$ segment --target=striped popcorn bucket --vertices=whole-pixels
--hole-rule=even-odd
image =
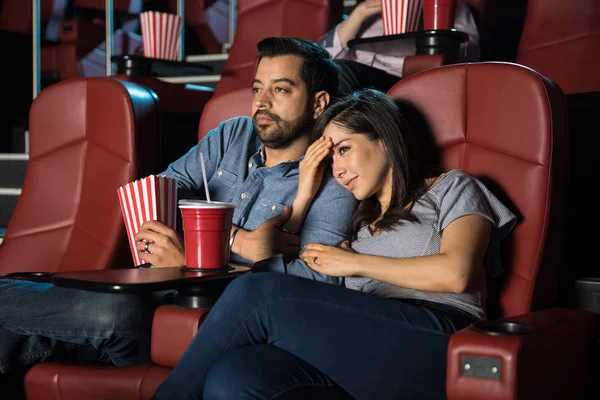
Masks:
[[[412,32],[416,31],[419,25],[421,15],[423,7],[423,0],[381,0],[384,35],[391,35]]]
[[[145,57],[168,60],[176,60],[177,56],[177,52],[180,40],[182,21],[180,16],[172,14],[153,11],[148,11],[140,14],[140,20],[142,36],[143,49]]]
[[[145,263],[141,259],[136,247],[135,236],[144,222],[153,220],[158,221],[171,228],[176,230],[177,212],[177,183],[175,179],[164,176],[158,176],[153,175],[134,181],[122,186],[118,189],[118,195],[129,242],[132,254],[134,265],[138,266]]]

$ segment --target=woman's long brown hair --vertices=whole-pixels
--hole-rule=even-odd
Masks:
[[[313,131],[315,137],[320,137],[328,125],[332,123],[351,133],[364,135],[371,141],[382,140],[387,160],[392,170],[392,193],[389,207],[381,217],[381,206],[374,195],[362,201],[358,207],[351,224],[351,236],[354,241],[361,227],[373,224],[375,230],[386,231],[391,230],[393,226],[404,221],[419,222],[412,212],[413,204],[428,190],[427,179],[439,173],[440,169],[425,162],[428,158],[422,151],[430,151],[419,147],[417,138],[418,132],[414,132],[405,113],[415,113],[408,104],[396,103],[384,93],[371,89],[365,89],[341,99],[329,108],[318,118]]]

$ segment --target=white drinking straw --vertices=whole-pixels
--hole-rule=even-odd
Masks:
[[[203,177],[204,185],[206,196],[206,198],[209,203],[211,202],[208,188],[206,174],[204,160],[203,155],[204,154],[200,153],[200,158],[202,173]]]

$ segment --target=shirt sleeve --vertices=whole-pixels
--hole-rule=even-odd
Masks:
[[[479,215],[484,217],[492,223],[492,230],[485,263],[489,278],[497,277],[503,271],[499,256],[499,242],[511,232],[516,222],[516,216],[493,195],[482,182],[463,171],[448,172],[454,175],[445,178],[450,180],[444,184],[440,199],[438,228],[440,232],[456,219],[468,215]]]
[[[465,172],[459,171],[448,172],[454,176],[447,176],[448,181],[443,185],[444,189],[440,196],[440,205],[438,227],[439,231],[443,230],[452,222],[460,217],[473,214],[482,216],[488,219],[496,227],[501,227],[510,223],[514,219],[514,215],[478,180]]]
[[[303,252],[305,244],[316,243],[337,246],[343,241],[349,239],[350,225],[351,219],[356,209],[357,202],[354,196],[339,184],[331,177],[324,184],[320,192],[313,202],[305,218],[301,232],[301,243]],[[279,255],[259,262],[254,265],[254,269],[258,271],[271,271],[284,273],[333,284],[339,285],[343,283],[343,278],[324,275],[313,270],[303,261],[298,258],[287,262]]]
[[[470,7],[461,1],[458,1],[456,7],[455,22],[454,27],[459,31],[466,32],[469,36],[468,40],[466,44],[461,45],[461,50],[465,61],[476,62],[480,60],[480,40],[478,28]]]
[[[317,43],[326,49],[331,55],[332,59],[344,59],[348,58],[349,48],[342,46],[337,30],[338,30],[339,24],[324,35],[318,39]]]

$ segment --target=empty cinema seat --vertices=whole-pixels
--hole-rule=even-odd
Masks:
[[[105,0],[75,0],[70,2],[65,12],[65,18],[59,24],[57,43],[45,44],[41,47],[41,71],[48,75],[52,74],[55,80],[62,80],[76,77],[105,75],[105,63],[103,47],[99,54],[93,53],[95,49],[102,47],[106,36],[105,27]],[[141,2],[128,0],[116,0],[113,5],[114,29],[113,40],[114,54],[132,54],[141,46],[141,37],[134,33],[139,27],[138,14],[142,8]]]
[[[239,0],[238,5],[238,10],[236,30],[233,43],[227,60],[224,65],[220,81],[215,90],[215,94],[220,94],[229,90],[249,85],[252,81],[258,56],[256,45],[259,41],[267,37],[283,36],[288,37],[301,37],[315,41],[341,20],[341,1],[329,0]]]
[[[21,273],[20,277],[29,278],[32,272],[53,273],[67,271],[131,267],[132,263],[117,194],[118,186],[155,172],[160,126],[155,94],[143,86],[110,78],[77,78],[55,84],[43,90],[32,104],[29,123],[30,148],[28,166],[22,191],[0,248],[0,274]]]
[[[158,107],[160,112],[161,126],[160,149],[157,159],[157,166],[159,172],[167,168],[168,164],[174,161],[183,155],[198,142],[198,126],[201,115],[209,99],[213,96],[214,89],[197,85],[172,83],[149,77],[119,74],[113,77],[117,79],[133,82],[144,86],[152,90],[158,97]]]
[[[600,0],[528,0],[526,17],[517,55],[516,62],[532,68],[551,79],[561,87],[566,94],[600,91]]]

